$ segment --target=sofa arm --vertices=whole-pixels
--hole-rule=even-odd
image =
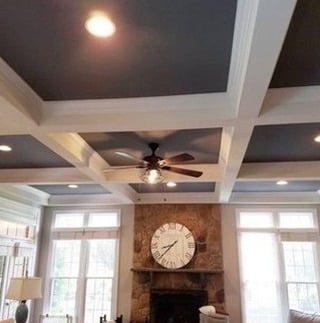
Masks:
[[[320,314],[315,313],[311,314],[295,310],[290,310],[289,313],[288,323],[320,323]]]
[[[222,314],[206,315],[202,313],[199,314],[200,321],[198,322],[203,323],[229,323],[229,316],[227,315]]]

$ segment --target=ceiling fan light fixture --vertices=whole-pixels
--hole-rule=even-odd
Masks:
[[[158,169],[147,169],[146,171],[141,178],[145,183],[150,184],[156,184],[160,183],[164,180],[164,176],[162,175],[160,170]]]

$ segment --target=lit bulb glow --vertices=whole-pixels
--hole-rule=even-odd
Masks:
[[[78,188],[78,185],[74,184],[69,184],[68,187],[69,188],[75,189],[73,188]]]
[[[320,135],[319,135],[315,137],[314,140],[316,142],[320,143]]]
[[[90,18],[86,21],[85,26],[88,32],[97,37],[108,37],[115,33],[115,26],[113,22],[104,14],[100,12],[95,12],[90,15]]]
[[[9,146],[5,145],[0,145],[0,151],[7,152],[11,151],[13,149]]]
[[[279,180],[279,182],[278,180],[276,184],[279,185],[286,185],[289,183],[287,181],[283,180]]]
[[[161,173],[159,169],[147,169],[144,175],[141,177],[143,181],[149,184],[154,184],[161,183],[164,179],[164,178]]]
[[[169,182],[165,185],[167,185],[167,187],[173,188],[171,187],[175,187],[178,185],[174,182]]]

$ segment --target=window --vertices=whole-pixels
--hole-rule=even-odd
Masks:
[[[99,322],[100,316],[106,314],[109,319],[115,315],[116,295],[117,262],[119,215],[119,211],[101,212],[59,212],[55,214],[52,231],[51,264],[49,291],[50,299],[46,301],[48,305],[44,312],[53,315],[63,315],[68,314],[74,316],[77,323],[86,323]]]
[[[40,210],[38,207],[30,206],[16,202],[10,200],[0,196],[0,203],[2,211],[0,215],[0,318],[4,318],[13,317],[18,302],[6,299],[5,297],[11,277],[20,277],[25,275],[28,269],[30,275],[33,275],[34,263],[36,248],[37,231],[38,221],[40,214]]]
[[[238,211],[238,235],[242,299],[244,323],[282,323],[286,322],[288,310],[290,308],[312,312],[319,311],[319,279],[318,272],[319,267],[318,250],[319,246],[317,217],[315,211],[309,210],[293,211],[289,210],[269,211],[250,211]]]

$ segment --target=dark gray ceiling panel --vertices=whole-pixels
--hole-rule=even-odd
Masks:
[[[94,184],[80,184],[79,183],[78,188],[68,188],[68,185],[62,185],[58,184],[60,185],[32,185],[31,187],[35,188],[51,195],[80,195],[101,194],[111,194],[107,190],[102,187],[102,186]]]
[[[0,56],[45,100],[116,98],[215,92],[226,91],[231,53],[236,5],[236,0],[204,0],[200,1],[188,0],[123,0],[63,1],[12,0],[1,2],[0,19]],[[116,25],[116,32],[112,37],[105,39],[98,39],[87,33],[83,25],[89,12],[97,9],[106,11]]]
[[[298,0],[297,4],[288,32],[278,61],[270,86],[271,88],[301,86],[316,85],[320,84],[320,25],[320,0]]]
[[[320,189],[320,181],[288,181],[288,185],[277,185],[275,181],[254,181],[240,182],[240,181],[235,183],[233,190],[235,192],[315,192]]]
[[[313,138],[317,135],[320,135],[320,123],[312,123],[310,124],[298,124],[262,126],[255,127],[244,159],[245,162],[271,162],[294,161],[320,161],[320,143],[315,142]]]
[[[131,165],[137,164],[136,162],[115,154],[116,150],[132,154],[140,160],[145,156],[150,155],[151,152],[148,146],[149,142],[157,142],[160,146],[156,153],[162,157],[167,158],[185,152],[194,156],[195,160],[191,162],[187,162],[184,164],[193,163],[217,163],[219,158],[221,135],[222,128],[215,129],[196,129],[188,130],[166,131],[132,132],[96,133],[86,133],[80,134],[87,143],[95,150],[112,166]]]
[[[180,182],[182,183],[177,183],[177,187],[169,187],[164,183],[156,184],[152,185],[143,183],[139,184],[130,184],[134,189],[136,192],[141,193],[191,193],[210,192],[214,192],[215,190],[215,183],[206,182],[200,183],[201,182],[190,183],[186,183]]]
[[[27,135],[13,135],[11,136],[0,136],[0,145],[7,145],[11,147],[13,151],[7,152],[0,152],[0,169],[19,168],[33,168],[56,167],[68,167],[73,166],[31,136]]]

